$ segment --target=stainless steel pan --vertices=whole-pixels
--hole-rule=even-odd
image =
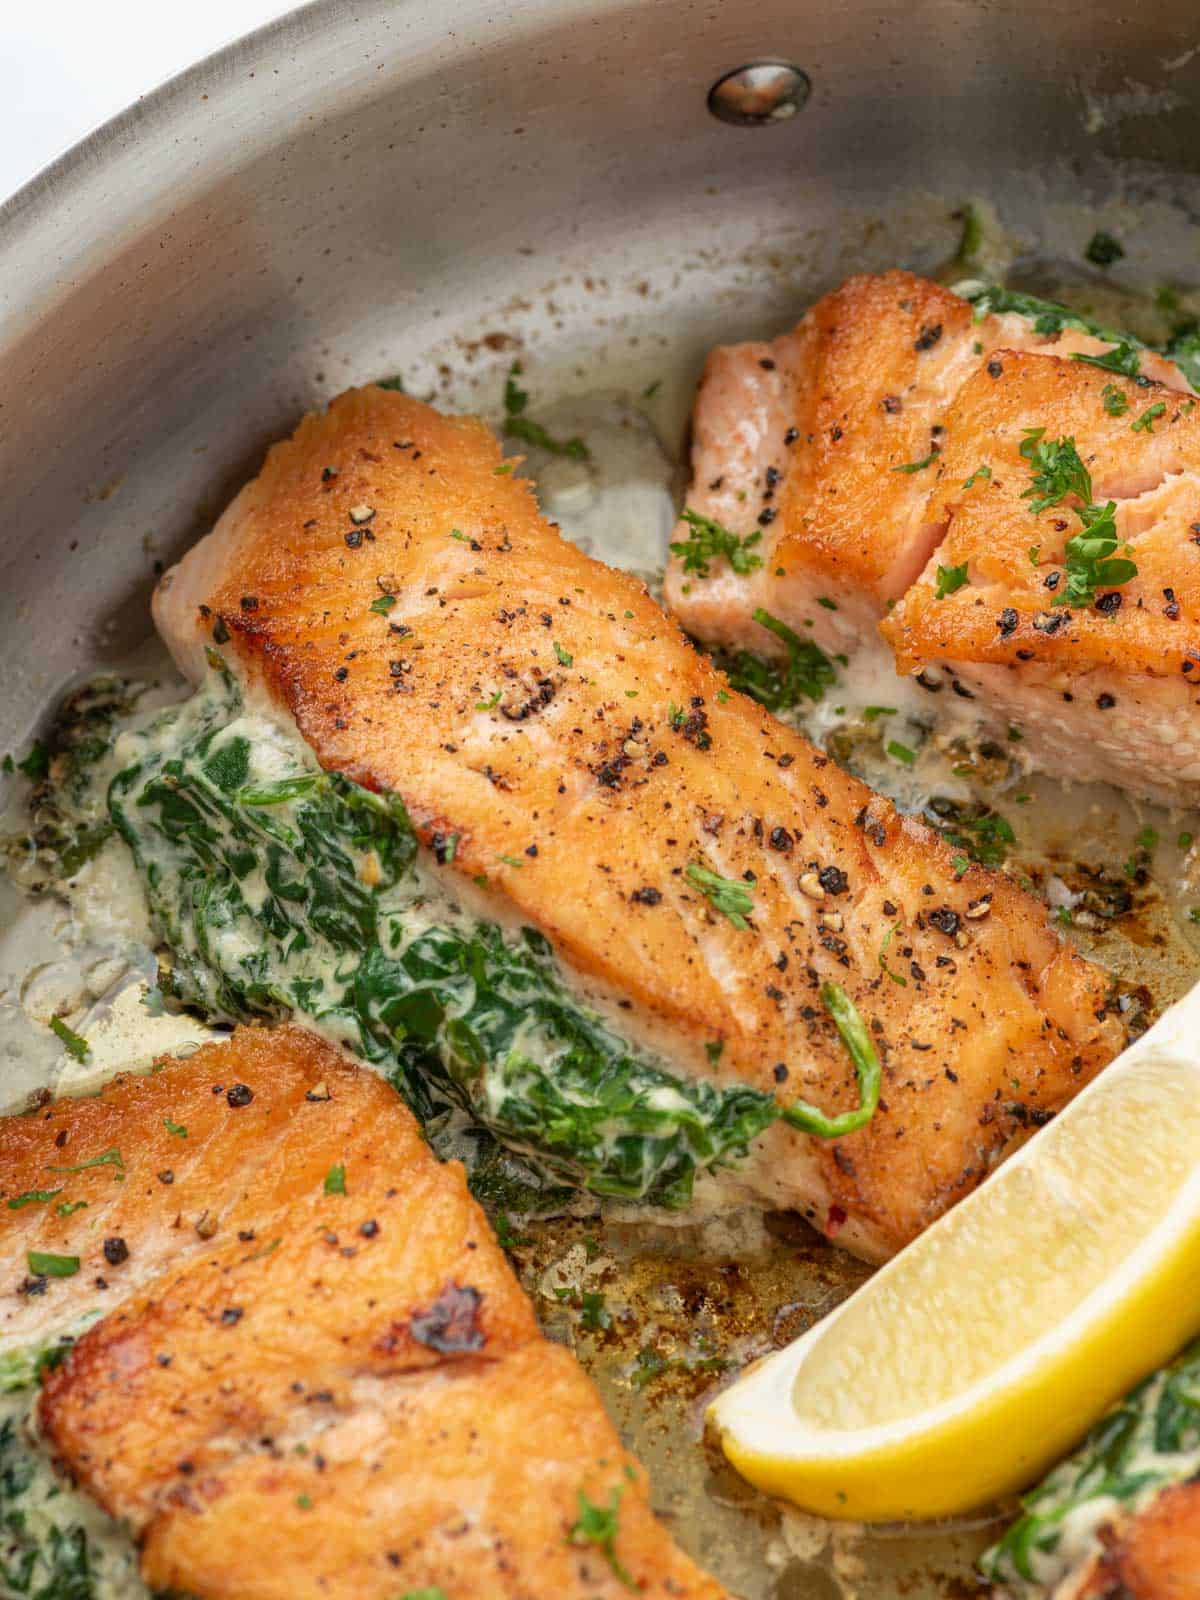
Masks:
[[[77,147],[0,211],[0,639],[7,691],[0,706],[0,750],[20,743],[53,690],[81,671],[118,658],[144,633],[152,574],[205,525],[276,433],[345,384],[399,370],[414,391],[490,408],[515,347],[536,363],[542,393],[677,379],[656,417],[675,446],[684,427],[687,379],[709,342],[782,327],[815,294],[854,266],[931,265],[953,249],[955,201],[986,194],[1032,255],[1077,259],[1093,225],[1115,223],[1146,280],[1194,282],[1200,158],[1200,26],[1189,0],[903,0],[804,4],[780,0],[330,0],[301,9],[174,80]],[[849,1287],[862,1270],[783,1223],[753,1240],[717,1239],[702,1257],[694,1237],[669,1230],[608,1230],[609,1285],[631,1318],[584,1349],[623,1424],[657,1472],[659,1498],[685,1543],[747,1597],[964,1593],[979,1530],[829,1538],[755,1500],[697,1444],[702,1377],[629,1382],[646,1330],[709,1321],[715,1345],[735,1356],[794,1334]],[[798,114],[741,127],[716,119],[708,91],[728,71],[764,59],[792,63],[808,74],[812,93]],[[570,1223],[522,1247],[530,1283],[573,1239]]]

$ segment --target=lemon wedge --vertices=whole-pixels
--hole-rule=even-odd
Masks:
[[[937,1517],[970,1510],[1026,1485],[1074,1444],[1108,1406],[1200,1330],[1200,984],[979,1188],[904,1250],[826,1319],[788,1347],[750,1368],[708,1411],[728,1458],[750,1482],[819,1515],[869,1521]]]

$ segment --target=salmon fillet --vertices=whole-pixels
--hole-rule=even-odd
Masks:
[[[996,390],[986,375],[1003,366],[1001,352],[1036,352],[1057,358],[1060,384],[1079,395],[1081,442],[1106,420],[1093,400],[1111,379],[1137,408],[1119,427],[1128,467],[1155,475],[1164,448],[1148,435],[1130,433],[1129,422],[1162,394],[1147,381],[1188,392],[1187,382],[1174,363],[1152,351],[1139,350],[1140,384],[1068,357],[1111,352],[1113,342],[1068,325],[1039,332],[1039,320],[1010,311],[977,317],[971,303],[939,285],[902,271],[852,278],[811,309],[797,328],[770,344],[749,344],[714,350],[704,371],[693,418],[692,484],[686,506],[753,544],[730,559],[712,561],[703,577],[687,552],[694,533],[686,520],[678,525],[665,581],[665,601],[689,632],[708,643],[746,646],[767,657],[779,651],[778,639],[754,617],[760,608],[830,653],[875,643],[876,626],[924,574],[916,593],[923,595],[948,555],[940,548],[947,526],[941,485],[960,484],[992,459],[992,428],[1002,417],[1018,426],[1011,383]],[[1147,794],[1172,787],[1145,782],[1147,751],[1138,747],[1124,764],[1106,756],[1088,761],[1096,729],[1081,725],[1056,765],[1053,752],[1061,750],[1062,698],[1021,690],[990,673],[985,694],[997,723],[1036,709],[1045,731],[1039,741],[1030,722],[1031,752],[1059,772],[1069,760],[1077,776],[1107,777]],[[992,397],[988,420],[959,408],[963,387]],[[1158,727],[1189,700],[1174,687],[1151,710]],[[1167,768],[1184,772],[1195,764],[1194,742],[1185,739]],[[893,615],[883,632],[895,643],[900,624]],[[1160,730],[1154,739],[1154,760],[1170,741]],[[910,670],[917,651],[900,652],[901,670]],[[983,515],[994,503],[986,494],[972,502]],[[1180,780],[1194,784],[1200,768]],[[1170,648],[1164,631],[1158,654]]]
[[[1043,908],[1002,875],[954,864],[950,849],[724,683],[634,579],[583,556],[540,517],[529,485],[512,477],[488,428],[375,387],[346,393],[277,447],[212,532],[161,583],[154,614],[182,667],[194,675],[214,637],[251,692],[296,725],[323,767],[403,800],[440,882],[489,916],[543,933],[572,985],[633,1041],[685,1078],[751,1087],[789,1107],[800,1097],[834,1115],[857,1104],[854,1065],[821,1000],[823,984],[840,983],[869,1026],[884,1067],[880,1108],[862,1130],[827,1141],[776,1120],[728,1181],[768,1204],[798,1208],[848,1247],[875,1258],[895,1250],[978,1183],[1023,1133],[1062,1106],[1119,1048],[1119,1027],[1105,1009],[1106,979],[1047,928]],[[723,914],[731,885],[748,914]]]
[[[949,433],[926,514],[944,532],[935,564],[958,572],[962,586],[938,599],[938,572],[929,567],[881,625],[902,672],[942,665],[1000,719],[1020,725],[1032,757],[1043,769],[1065,777],[1100,778],[1171,805],[1194,797],[1200,776],[1200,440],[1200,417],[1192,400],[1160,385],[1141,386],[1109,373],[1039,355],[1002,352],[965,384],[948,413]],[[1116,586],[1101,581],[1083,605],[1055,604],[1066,590],[1065,545],[1082,530],[1077,492],[1036,513],[1028,430],[1042,429],[1045,441],[1073,440],[1099,506],[1114,501],[1118,557],[1131,559],[1137,572]],[[963,487],[981,460],[992,476]]]
[[[1126,1519],[1111,1531],[1107,1548],[1096,1564],[1093,1574],[1078,1592],[1078,1600],[1200,1600],[1200,1482],[1194,1481],[1173,1486],[1154,1498],[1137,1516]]]
[[[544,1337],[457,1164],[439,1164],[397,1094],[308,1032],[248,1029],[144,1076],[117,1078],[95,1099],[57,1102],[32,1116],[0,1120],[0,1165],[7,1197],[59,1183],[77,1208],[65,1217],[45,1201],[0,1209],[10,1279],[30,1250],[80,1259],[71,1277],[33,1276],[4,1297],[4,1344],[41,1340],[88,1310],[106,1313],[44,1378],[37,1416],[59,1468],[136,1536],[148,1587],[213,1600],[389,1599],[433,1586],[448,1597],[617,1596],[626,1593],[719,1600],[723,1591],[678,1551],[650,1514],[644,1472],[625,1452],[575,1357]],[[584,1504],[615,1510],[611,1543],[589,1541],[577,1528]],[[120,1150],[121,1163],[95,1163],[105,1149]]]

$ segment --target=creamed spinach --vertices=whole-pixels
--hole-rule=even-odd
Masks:
[[[34,1423],[34,1405],[42,1373],[62,1359],[72,1341],[68,1338],[38,1349],[7,1352],[0,1359],[0,1600],[150,1600],[149,1591],[140,1578],[136,1548],[127,1532],[84,1494],[72,1489],[55,1475]]]
[[[567,989],[547,941],[531,927],[513,933],[467,913],[437,881],[422,856],[402,802],[321,770],[299,735],[248,709],[222,658],[213,651],[207,683],[190,701],[121,736],[108,802],[112,820],[139,863],[156,929],[172,953],[175,995],[215,1020],[298,1018],[384,1069],[421,1116],[456,1104],[550,1179],[582,1183],[598,1193],[678,1205],[688,1200],[696,1171],[735,1159],[781,1112],[773,1097],[751,1089],[681,1079],[619,1037]]]
[[[1096,1424],[1081,1445],[1023,1500],[1023,1514],[1008,1530],[1002,1540],[982,1557],[981,1570],[991,1580],[1004,1584],[1014,1595],[1041,1594],[1080,1569],[1098,1549],[1101,1527],[1119,1515],[1136,1511],[1159,1491],[1200,1475],[1200,1345],[1198,1341],[1167,1367],[1146,1380]]]

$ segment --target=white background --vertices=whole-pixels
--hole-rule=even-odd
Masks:
[[[0,202],[87,132],[167,78],[222,45],[292,8],[290,0],[0,0]]]

